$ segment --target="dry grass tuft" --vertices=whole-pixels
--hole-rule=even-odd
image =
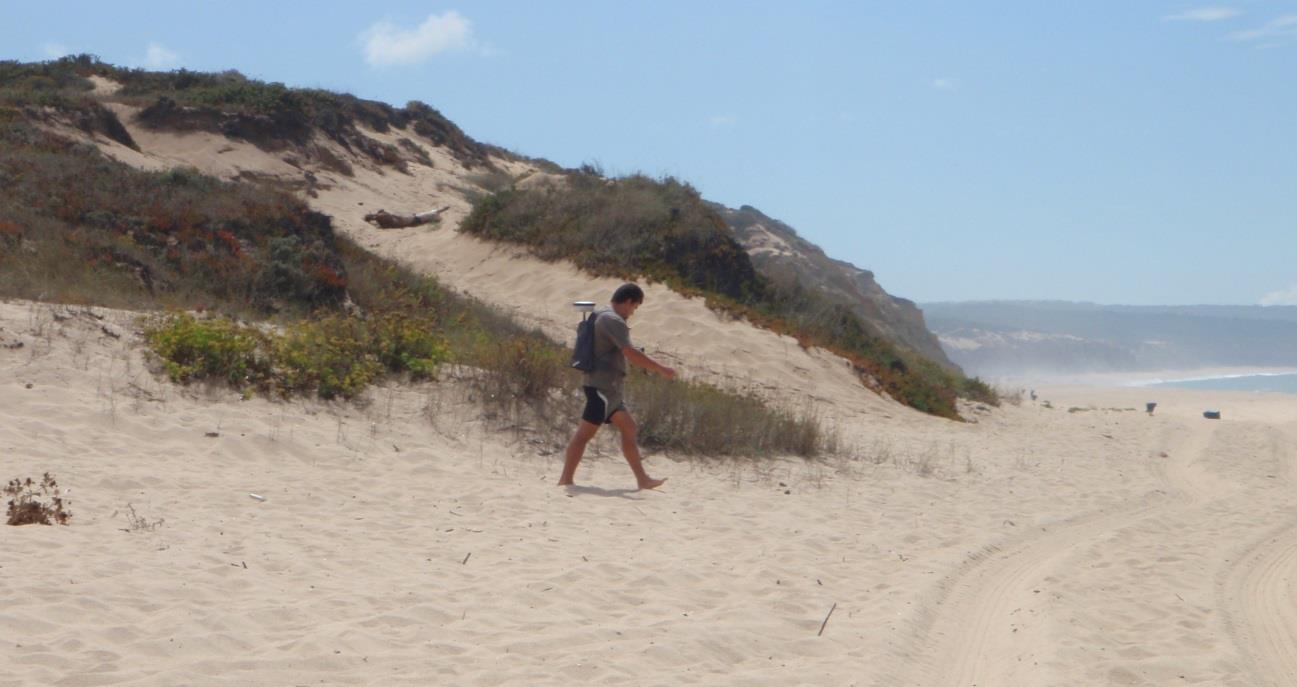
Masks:
[[[16,478],[10,481],[4,490],[4,494],[10,496],[7,512],[7,524],[14,526],[33,524],[51,525],[55,524],[66,525],[73,515],[65,508],[70,504],[64,501],[59,486],[50,473],[46,472],[39,483],[34,482],[30,477],[24,480]]]
[[[128,527],[123,529],[123,531],[132,532],[152,532],[163,525],[165,521],[162,517],[155,520],[150,520],[145,517],[138,514],[132,504],[128,503],[126,507],[127,511],[126,516]]]

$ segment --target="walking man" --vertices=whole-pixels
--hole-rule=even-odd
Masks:
[[[627,361],[657,373],[668,379],[674,378],[676,371],[655,361],[630,343],[627,321],[644,301],[643,289],[633,283],[626,283],[613,293],[610,306],[603,306],[595,310],[594,338],[596,363],[594,369],[584,373],[583,387],[587,400],[580,423],[565,452],[565,464],[558,485],[571,485],[587,445],[603,424],[613,424],[620,432],[623,453],[641,489],[654,489],[666,480],[652,478],[645,471],[637,444],[637,427],[623,402],[623,386]]]

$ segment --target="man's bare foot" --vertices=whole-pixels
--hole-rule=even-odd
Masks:
[[[562,480],[557,483],[557,486],[573,486],[574,484],[573,480],[569,479],[564,481]]]
[[[665,483],[666,478],[660,479],[647,478],[644,480],[639,482],[638,488],[642,490],[647,489],[654,489]]]

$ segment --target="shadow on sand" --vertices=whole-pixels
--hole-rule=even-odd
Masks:
[[[594,486],[574,485],[568,485],[566,491],[568,496],[587,495],[624,498],[632,500],[641,500],[633,495],[639,494],[641,490],[637,489],[606,489]]]

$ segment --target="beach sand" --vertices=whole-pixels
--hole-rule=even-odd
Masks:
[[[0,481],[52,473],[69,493],[70,526],[0,527],[0,685],[626,685],[1220,685],[1288,687],[1297,683],[1297,396],[1086,386],[1038,387],[1039,399],[994,409],[965,405],[966,423],[931,418],[866,390],[841,359],[715,314],[701,303],[649,284],[648,299],[632,322],[634,340],[690,378],[753,392],[818,416],[841,437],[842,454],[812,462],[793,459],[689,460],[650,454],[649,471],[670,480],[661,491],[639,493],[610,436],[601,436],[570,489],[555,487],[562,457],[525,429],[488,424],[460,380],[372,389],[359,403],[247,400],[228,390],[177,387],[151,371],[141,351],[134,314],[17,302],[0,304]],[[424,150],[436,164],[400,174],[351,157],[352,177],[317,169],[313,205],[360,244],[432,275],[566,342],[576,321],[570,300],[604,300],[617,284],[458,234],[472,172],[435,146]],[[95,139],[104,152],[144,169],[188,165],[227,179],[250,173],[301,181],[305,170],[253,146],[212,135],[148,132],[131,123],[129,108],[114,104],[142,151]],[[370,211],[414,212],[450,205],[439,226],[382,231],[362,222]],[[545,183],[544,174],[522,163],[499,162],[527,183]],[[1205,408],[1220,409],[1221,421],[1203,419]]]
[[[1084,387],[1040,389],[1040,401],[970,412],[968,424],[913,417],[904,411],[843,428],[846,455],[823,460],[681,461],[650,455],[651,472],[671,479],[660,492],[635,492],[629,471],[608,441],[581,466],[576,489],[555,487],[562,458],[520,434],[495,431],[458,397],[454,381],[375,389],[361,404],[243,400],[230,391],[177,387],[149,371],[128,313],[13,302],[0,304],[0,436],[5,480],[51,472],[69,493],[71,525],[4,527],[0,555],[0,685],[614,684],[1039,685],[1289,685],[1297,683],[1297,422],[1297,397]],[[1220,422],[1201,418],[1207,406],[1223,410]]]

